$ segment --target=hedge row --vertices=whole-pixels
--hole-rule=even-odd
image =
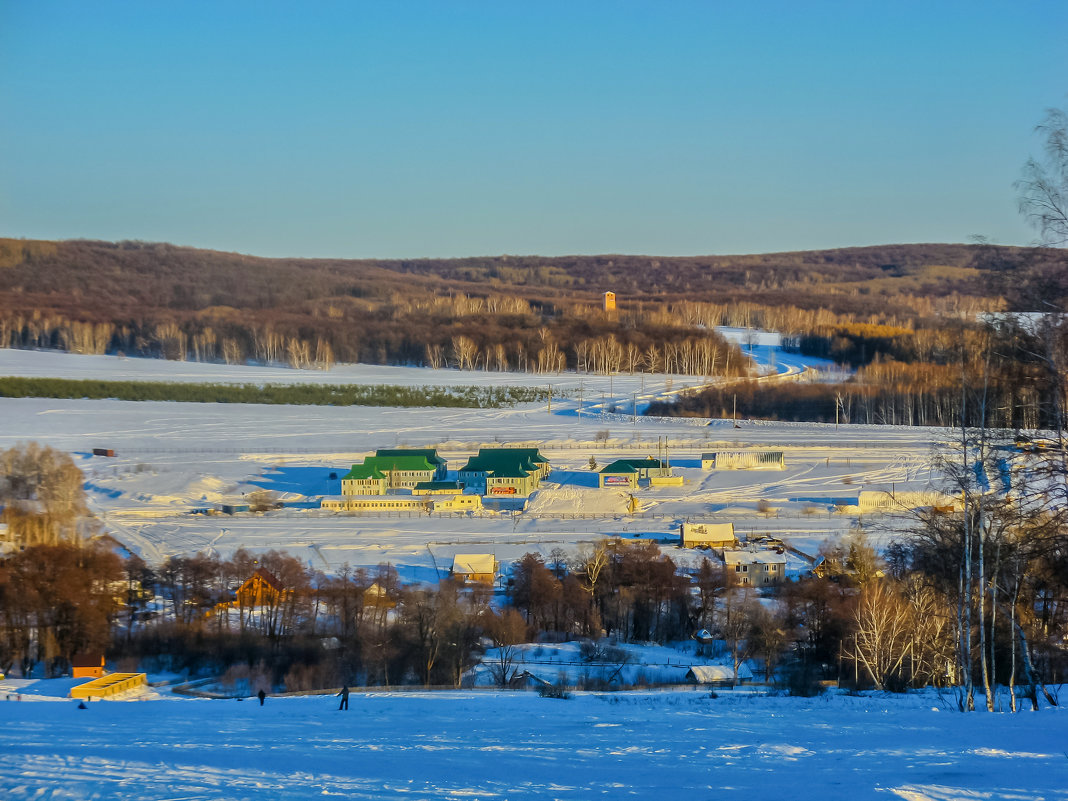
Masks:
[[[305,384],[283,385],[147,382],[15,377],[0,377],[0,397],[18,397],[84,399],[108,399],[132,401],[169,401],[203,403],[229,403],[303,405],[420,407],[497,408],[526,402],[545,401],[548,393],[546,388],[524,387],[357,385],[323,385]]]

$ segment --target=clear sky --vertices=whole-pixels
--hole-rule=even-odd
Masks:
[[[725,254],[907,242],[963,242],[976,233],[1005,244],[1028,243],[1035,237],[1016,212],[1014,184],[1027,157],[1041,150],[1033,129],[1048,106],[1068,106],[1068,1],[719,2],[538,0],[329,2],[195,2],[0,0],[0,235],[33,238],[141,239],[272,256],[396,257],[578,253]]]

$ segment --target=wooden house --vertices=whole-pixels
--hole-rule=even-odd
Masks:
[[[263,567],[256,569],[252,575],[236,590],[233,606],[251,607],[275,605],[288,592],[277,578]]]
[[[71,663],[72,666],[71,673],[72,678],[101,678],[104,674],[104,670],[105,660],[103,655],[98,653],[82,653],[74,656]]]
[[[492,585],[496,576],[497,563],[493,554],[455,554],[451,572],[453,576],[465,584],[480,583]]]

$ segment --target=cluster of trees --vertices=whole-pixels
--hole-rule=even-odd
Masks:
[[[0,451],[0,521],[7,524],[7,540],[16,547],[31,545],[55,545],[78,540],[93,533],[83,490],[84,476],[67,453],[32,442],[27,444]]]
[[[67,671],[75,655],[88,652],[103,654],[110,643],[116,617],[126,601],[127,590],[119,557],[104,544],[88,545],[66,543],[47,545],[32,545],[0,560],[0,672],[7,674],[15,664],[27,676],[38,663],[43,664],[46,676],[58,676]]]
[[[730,417],[736,411],[740,417],[801,421],[875,424],[988,427],[1008,429],[1066,428],[1068,404],[1068,316],[1045,316],[1038,319],[1008,315],[983,329],[960,328],[952,343],[943,343],[938,361],[901,361],[877,356],[847,381],[835,383],[789,384],[745,381],[708,389],[667,402],[651,404],[646,414],[664,416]]]
[[[134,401],[172,401],[210,403],[243,403],[300,405],[498,408],[526,402],[544,401],[549,393],[544,388],[479,386],[422,387],[396,385],[354,385],[296,384],[292,385],[214,384],[85,380],[42,378],[3,377],[0,381],[0,397],[26,397],[112,399]]]
[[[507,621],[490,608],[491,589],[478,587],[469,591],[448,579],[433,588],[403,586],[394,568],[384,564],[374,571],[345,569],[330,577],[279,551],[254,556],[241,549],[228,559],[206,554],[171,558],[153,570],[140,561],[127,562],[127,573],[150,592],[139,593],[115,629],[112,656],[168,669],[220,675],[243,667],[260,673],[271,686],[294,691],[335,687],[346,683],[373,685],[410,684],[458,686],[463,672],[472,665],[481,637],[499,635]],[[267,570],[285,591],[266,595],[255,605],[235,590],[258,569]],[[157,593],[168,600],[169,607],[159,619],[145,620],[147,598]]]

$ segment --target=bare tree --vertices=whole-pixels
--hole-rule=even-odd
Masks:
[[[1068,114],[1065,110],[1052,108],[1047,110],[1045,118],[1034,130],[1045,138],[1043,146],[1044,158],[1029,158],[1023,169],[1023,176],[1015,185],[1019,193],[1019,210],[1040,233],[1045,245],[1068,245]]]
[[[900,689],[904,687],[904,662],[911,655],[913,646],[911,609],[890,581],[880,580],[868,584],[861,591],[856,608],[854,646],[849,656],[863,668],[877,689],[882,690],[889,688]]]
[[[519,673],[517,666],[521,658],[522,651],[519,646],[526,641],[527,625],[522,615],[517,610],[510,608],[498,614],[489,613],[487,631],[495,646],[496,656],[487,663],[490,673],[497,687],[506,688],[512,686],[517,680]]]

